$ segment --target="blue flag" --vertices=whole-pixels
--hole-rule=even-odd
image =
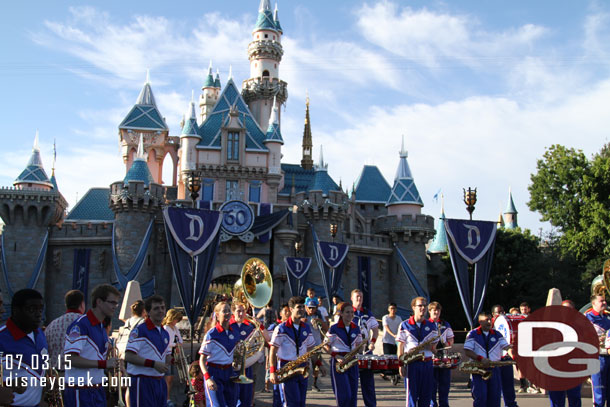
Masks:
[[[309,258],[285,257],[284,261],[287,273],[288,281],[292,296],[303,296],[305,293],[305,284],[307,280],[307,276],[313,260]]]
[[[164,217],[170,257],[180,296],[186,311],[187,316],[191,324],[195,324],[203,306],[214,270],[216,257],[219,245],[219,232],[222,219],[220,212],[196,209],[168,207],[164,209]]]
[[[482,309],[487,287],[492,263],[497,226],[497,222],[445,219],[445,225],[450,257],[460,296],[465,313],[472,328],[475,324],[475,320]],[[474,285],[471,296],[468,266],[474,264]]]

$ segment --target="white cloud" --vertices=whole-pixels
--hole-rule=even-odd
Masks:
[[[364,5],[355,13],[358,19],[357,23],[365,39],[391,53],[423,65],[434,67],[448,63],[445,59],[458,61],[469,66],[485,65],[494,58],[498,64],[502,64],[507,53],[530,45],[547,31],[542,27],[531,24],[526,24],[520,27],[502,32],[491,32],[483,30],[478,20],[470,15],[457,15],[432,11],[425,8],[416,10],[409,7],[402,8],[392,2],[379,2],[372,6]]]

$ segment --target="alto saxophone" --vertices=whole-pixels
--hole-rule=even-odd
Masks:
[[[309,364],[303,366],[299,366],[304,363],[327,344],[327,341],[324,341],[296,359],[287,363],[283,366],[276,372],[279,383],[282,383],[287,380],[299,374],[306,378],[309,376]]]
[[[399,356],[399,360],[403,365],[407,365],[417,361],[424,361],[424,353],[419,353],[429,345],[437,341],[441,336],[437,335],[421,343],[415,347]]]
[[[45,400],[49,407],[64,407],[64,404],[62,394],[58,384],[60,376],[57,370],[53,368],[49,368],[46,375],[48,384],[51,381],[48,379],[53,379],[53,386],[46,391]]]
[[[366,344],[363,340],[359,345],[344,356],[342,360],[335,365],[335,369],[337,373],[344,373],[348,370],[358,362],[357,356]]]
[[[459,370],[466,373],[472,374],[476,374],[481,376],[483,380],[488,380],[492,377],[492,372],[491,368],[512,365],[516,365],[515,361],[510,360],[504,361],[490,361],[487,363],[483,363],[478,361],[472,360],[468,360],[470,361],[462,362],[459,366]]]

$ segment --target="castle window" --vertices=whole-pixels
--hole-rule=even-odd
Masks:
[[[273,36],[273,40],[276,40],[276,36],[274,34]]]
[[[214,183],[215,183],[214,179],[207,179],[207,178],[203,180],[202,185],[202,189],[201,200],[204,201],[213,201],[214,193]]]
[[[269,77],[269,72],[268,70],[264,70],[262,74],[263,77]]]
[[[240,199],[239,185],[237,180],[227,180],[226,183],[226,200]]]
[[[264,37],[265,38],[267,39],[268,38],[268,34],[265,34]]]
[[[227,138],[227,160],[239,160],[239,133],[235,132],[229,132]]]
[[[262,182],[260,181],[250,181],[249,190],[249,201],[252,202],[260,202],[261,196],[261,190]]]

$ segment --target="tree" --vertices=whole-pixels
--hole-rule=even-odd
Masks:
[[[545,153],[542,159],[537,161],[537,172],[531,176],[529,209],[540,212],[543,221],[548,221],[559,230],[558,244],[561,256],[567,257],[571,256],[584,263],[589,270],[588,274],[598,275],[601,270],[598,266],[604,259],[610,257],[610,149],[605,146],[589,160],[582,151],[554,144]]]

